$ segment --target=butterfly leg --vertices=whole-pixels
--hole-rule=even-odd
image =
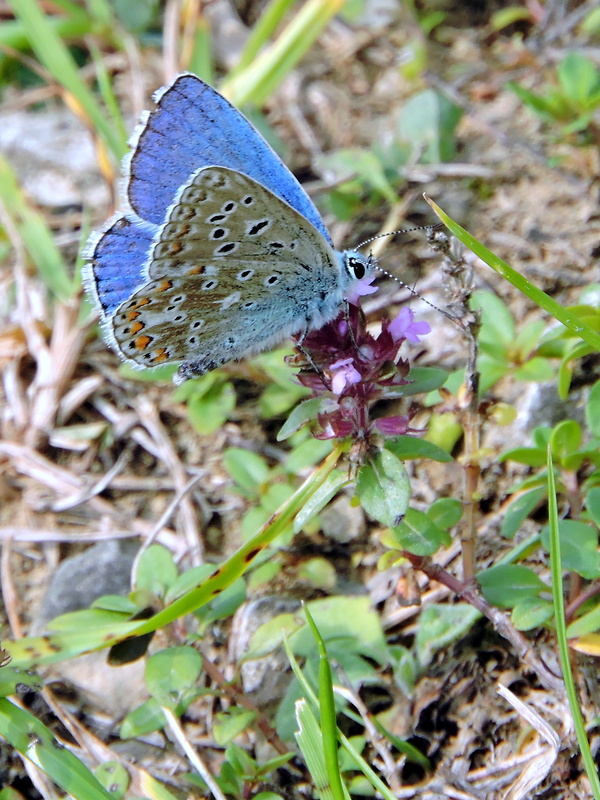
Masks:
[[[295,342],[295,346],[305,358],[313,369],[318,375],[326,390],[331,391],[331,386],[327,382],[324,372],[316,365],[309,352],[302,346],[308,332],[308,327],[305,327],[301,334],[299,339]]]

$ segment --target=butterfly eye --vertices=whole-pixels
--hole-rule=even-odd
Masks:
[[[347,267],[348,271],[356,280],[360,280],[365,277],[366,271],[366,266],[364,261],[354,256],[349,256],[347,259]]]

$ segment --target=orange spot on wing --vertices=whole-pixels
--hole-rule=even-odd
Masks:
[[[152,360],[153,363],[161,363],[167,360],[169,356],[169,351],[165,348],[160,348],[155,351]]]
[[[168,280],[164,280],[157,286],[156,291],[158,292],[162,292],[170,290],[173,286],[172,281]]]
[[[205,271],[206,267],[204,266],[195,266],[187,272],[187,275],[191,276],[196,275],[203,275]]]
[[[130,335],[134,335],[138,333],[145,328],[145,324],[139,321],[138,322],[134,322],[131,326],[129,330]]]
[[[135,340],[135,346],[138,350],[142,351],[147,349],[153,340],[153,337],[146,335],[142,336],[138,336]]]
[[[140,316],[140,312],[133,310],[135,311],[131,311],[127,312],[126,317],[127,321],[131,322],[135,320]]]
[[[136,301],[131,304],[130,308],[132,309],[136,309],[144,306],[149,304],[151,302],[149,298],[147,297],[141,297]]]

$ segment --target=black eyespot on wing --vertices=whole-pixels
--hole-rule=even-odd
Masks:
[[[253,236],[260,234],[266,227],[269,227],[270,223],[270,219],[264,219],[255,223],[248,231],[248,235]]]

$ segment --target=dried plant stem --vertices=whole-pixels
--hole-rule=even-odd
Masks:
[[[459,597],[469,603],[491,621],[498,632],[512,644],[519,658],[535,672],[541,684],[546,688],[555,691],[562,697],[565,692],[563,681],[560,677],[554,674],[535,652],[526,637],[513,626],[508,615],[488,603],[483,597],[473,586],[461,581],[441,567],[432,563],[424,557],[418,556],[403,550],[403,554],[415,568],[420,570],[432,581],[436,581],[446,586]]]

